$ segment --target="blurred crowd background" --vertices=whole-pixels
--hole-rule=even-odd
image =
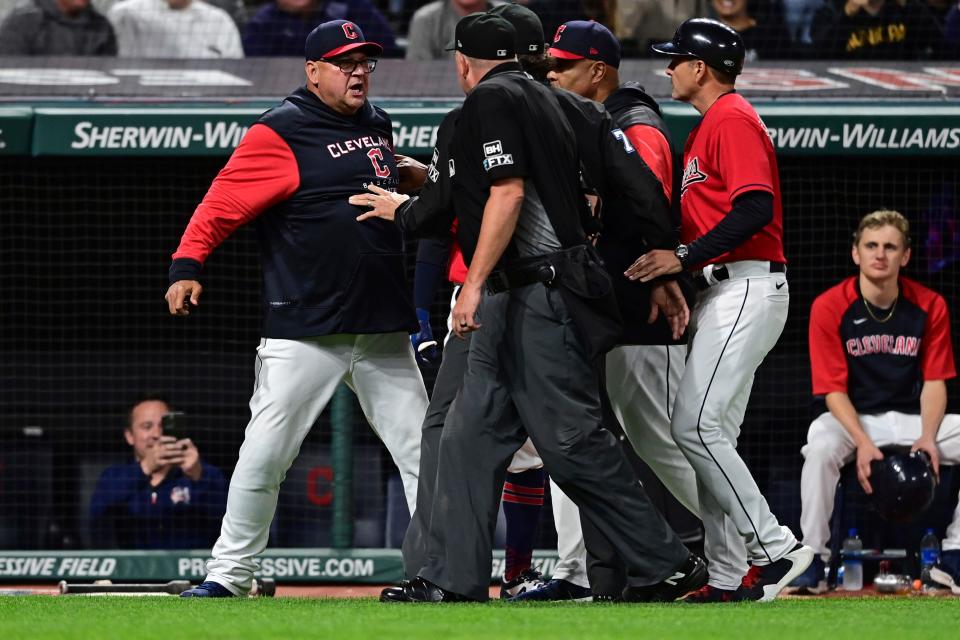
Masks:
[[[150,58],[229,58],[302,55],[305,35],[319,23],[334,19],[348,19],[359,25],[367,38],[384,44],[386,56],[419,60],[443,58],[456,21],[464,15],[489,8],[500,1],[476,0],[257,0],[0,0],[0,55],[87,55]],[[748,60],[807,59],[910,60],[957,58],[960,47],[960,4],[954,0],[520,0],[541,17],[548,41],[561,23],[576,19],[596,20],[610,28],[623,43],[626,57],[649,56],[649,42],[668,40],[681,21],[694,16],[713,16],[741,32],[748,49]]]

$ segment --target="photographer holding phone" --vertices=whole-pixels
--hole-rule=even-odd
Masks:
[[[99,547],[147,549],[202,548],[209,546],[216,538],[226,502],[226,481],[218,468],[202,461],[196,445],[183,432],[184,413],[172,411],[168,403],[160,397],[149,396],[138,400],[130,409],[123,436],[133,450],[134,461],[109,467],[101,474],[91,500],[90,510],[94,544]]]

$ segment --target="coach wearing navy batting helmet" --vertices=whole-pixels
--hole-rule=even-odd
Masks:
[[[383,47],[365,39],[360,29],[350,21],[336,20],[320,24],[305,40],[305,83],[251,127],[195,211],[173,257],[166,297],[171,315],[186,316],[199,301],[201,267],[214,248],[243,223],[254,222],[258,231],[263,279],[263,330],[257,353],[255,392],[250,402],[251,417],[230,486],[226,513],[205,582],[181,595],[192,597],[225,597],[249,592],[258,554],[264,550],[276,506],[279,486],[302,441],[342,380],[354,390],[371,425],[384,442],[400,470],[410,511],[414,510],[419,461],[420,429],[428,399],[407,335],[418,327],[404,274],[402,234],[396,226],[383,220],[360,226],[355,219],[360,211],[346,199],[371,183],[393,191],[399,183],[389,116],[367,100],[370,78]]]

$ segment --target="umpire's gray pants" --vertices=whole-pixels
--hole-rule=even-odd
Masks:
[[[464,381],[471,335],[467,339],[449,338],[444,346],[441,364],[422,426],[416,508],[404,538],[402,549],[405,574],[408,579],[415,577],[425,565],[429,545],[442,546],[443,542],[438,538],[439,532],[431,529],[431,521],[437,474],[440,440],[448,411]]]
[[[428,560],[420,575],[443,588],[476,600],[487,600],[493,533],[506,469],[511,458],[529,433],[553,479],[623,555],[629,584],[639,586],[654,584],[670,576],[688,557],[688,551],[633,480],[633,475],[613,435],[603,428],[597,374],[586,355],[558,290],[536,284],[483,298],[478,315],[482,326],[471,339],[466,374],[460,391],[449,412],[441,436],[431,529],[437,533],[428,540]],[[520,423],[514,418],[509,412],[519,412]]]

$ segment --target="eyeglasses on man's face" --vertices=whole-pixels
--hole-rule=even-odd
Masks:
[[[375,70],[378,60],[369,58],[360,60],[356,60],[351,58],[327,60],[322,58],[322,61],[337,67],[343,74],[352,74],[358,67],[362,67],[365,72],[371,73]]]

